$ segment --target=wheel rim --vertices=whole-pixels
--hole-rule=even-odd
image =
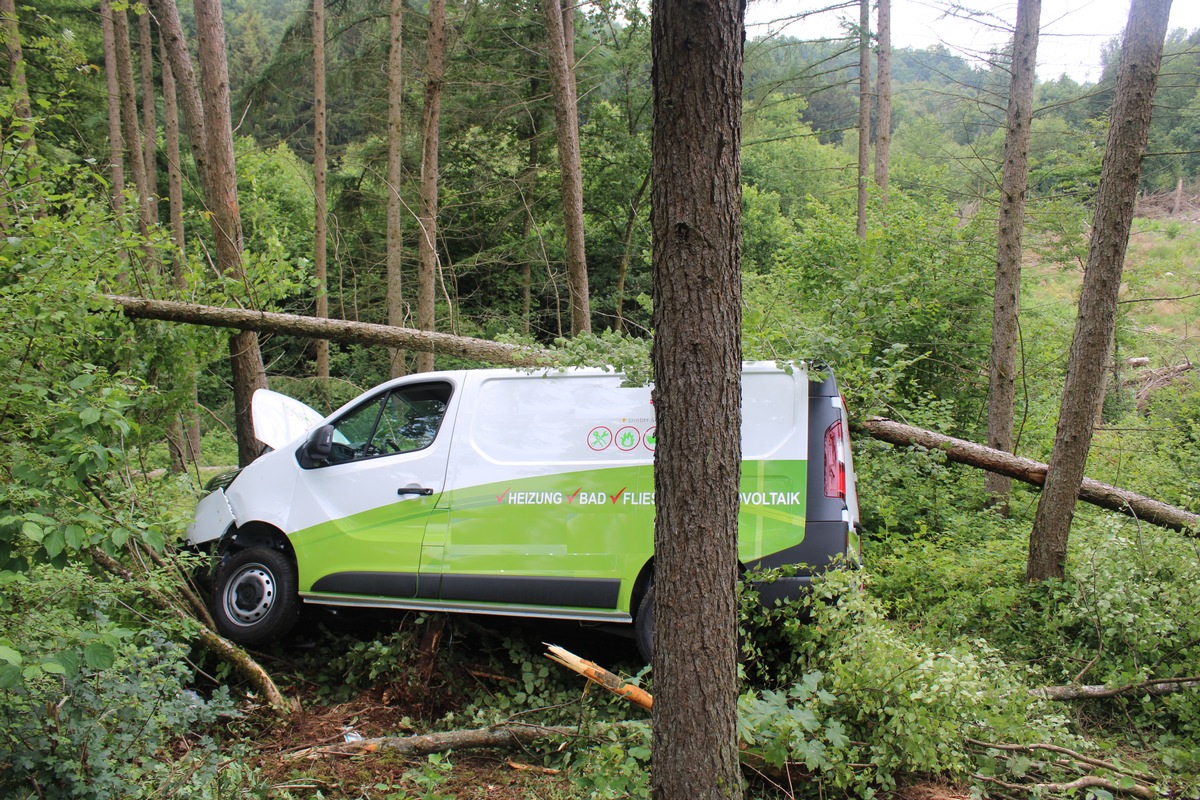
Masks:
[[[247,564],[240,569],[231,577],[224,590],[223,603],[227,618],[232,622],[240,626],[249,626],[261,621],[270,611],[276,599],[276,581],[271,571],[261,564]]]

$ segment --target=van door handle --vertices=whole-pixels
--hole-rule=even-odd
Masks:
[[[407,495],[431,496],[434,492],[432,488],[413,486],[409,486],[405,487],[402,487],[397,490],[397,494],[402,496]]]

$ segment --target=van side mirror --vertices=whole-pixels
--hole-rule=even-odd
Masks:
[[[310,433],[298,454],[301,466],[305,468],[311,468],[319,465],[328,460],[332,450],[334,431],[334,425],[324,425],[316,428]]]

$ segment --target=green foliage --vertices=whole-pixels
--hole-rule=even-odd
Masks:
[[[872,230],[864,241],[856,237],[853,219],[811,200],[807,217],[797,223],[797,230],[775,253],[775,265],[769,273],[744,277],[743,341],[746,358],[811,360],[833,366],[854,399],[856,413],[870,413],[881,405],[923,393],[970,395],[976,387],[960,383],[971,365],[986,359],[989,300],[982,289],[988,276],[989,258],[975,245],[973,229],[959,227],[951,209],[942,204],[920,204],[896,192],[890,202],[888,227]]]
[[[884,617],[883,608],[859,587],[863,574],[835,570],[816,583],[812,592],[795,604],[765,611],[755,623],[772,641],[749,639],[752,672],[771,676],[771,686],[749,690],[740,700],[740,736],[746,749],[774,767],[797,762],[815,775],[814,794],[838,790],[866,796],[895,787],[897,779],[904,774],[932,773],[964,781],[982,767],[969,739],[1070,742],[1064,720],[1052,714],[1025,692],[1027,672],[1008,663],[983,640],[931,646]]]
[[[121,601],[134,587],[111,586],[79,569],[58,570],[41,567],[24,574],[0,573],[0,711],[0,789],[6,796],[50,798],[159,798],[164,793],[196,796],[220,795],[222,784],[217,743],[205,732],[234,711],[224,689],[207,700],[188,688],[193,678],[186,648],[167,637],[179,632],[160,622],[159,630],[131,626]],[[173,746],[186,743],[190,755],[186,770],[176,763]]]

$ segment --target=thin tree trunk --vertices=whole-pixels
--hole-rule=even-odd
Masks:
[[[1046,482],[1031,531],[1027,577],[1030,582],[1065,577],[1067,539],[1092,437],[1097,399],[1104,393],[1105,367],[1115,326],[1116,304],[1151,118],[1151,114],[1172,0],[1133,0],[1124,36],[1111,115],[1111,123],[1101,175],[1088,258],[1068,364],[1060,414]]]
[[[997,265],[994,291],[987,440],[990,447],[1010,453],[1014,452],[1014,415],[1018,346],[1018,329],[1024,214],[1028,177],[1028,161],[1041,8],[1041,0],[1018,0],[1013,50],[998,223]],[[1007,517],[1010,480],[993,472],[985,476],[985,489],[990,502]]]
[[[1184,179],[1181,176],[1177,181],[1177,187],[1175,192],[1172,210],[1172,216],[1177,216],[1180,214],[1182,206]]]
[[[571,17],[569,6],[560,5],[560,0],[541,0],[546,21],[549,71],[554,100],[566,247],[566,255],[571,314],[571,330],[573,335],[591,331],[589,291],[584,238],[582,180],[575,78],[573,59],[573,26],[569,36],[565,26]]]
[[[615,305],[615,330],[621,333],[624,329],[623,306],[624,302],[625,286],[628,270],[632,255],[633,236],[641,203],[646,190],[649,186],[650,174],[648,171],[628,206],[622,241],[622,253],[618,269]]]
[[[111,202],[114,209],[120,209],[123,204],[124,172],[124,142],[121,125],[120,94],[112,7],[111,0],[100,0],[100,10],[102,37],[105,60],[105,72],[107,99],[107,109],[109,136],[109,165]]]
[[[440,113],[445,45],[445,0],[429,0],[429,26],[422,134],[423,145],[421,171],[419,234],[418,311],[418,326],[421,330],[432,331],[436,330],[435,309],[435,283],[439,265],[437,247],[438,228],[439,138]],[[423,352],[418,355],[416,368],[418,372],[431,371],[434,367],[433,352]]]
[[[165,42],[160,30],[160,56],[164,105],[164,118],[165,154],[167,165],[170,228],[177,251],[172,266],[173,283],[180,297],[185,297],[188,286],[184,267],[185,233],[183,217],[182,172],[178,106],[174,76],[167,55]],[[172,468],[182,471],[186,463],[199,463],[201,456],[200,426],[196,410],[199,406],[196,374],[189,372],[183,376],[190,402],[178,422],[168,434],[168,442],[172,457]]]
[[[390,0],[390,44],[388,68],[388,98],[387,235],[387,318],[390,326],[401,327],[405,322],[402,269],[403,263],[403,206],[400,195],[402,176],[403,118],[403,66],[402,57],[404,0]],[[398,348],[390,351],[391,377],[399,377],[406,374],[404,355]]]
[[[13,114],[16,119],[22,121],[17,124],[17,129],[26,137],[21,146],[30,151],[34,146],[34,133],[32,125],[32,111],[22,47],[20,39],[19,24],[14,0],[0,0],[0,29],[5,41],[8,62],[10,85],[14,93]]]
[[[146,180],[147,194],[143,201],[146,207],[147,218],[150,224],[156,224],[159,218],[158,203],[156,144],[157,129],[153,72],[153,44],[150,13],[144,11],[138,15],[139,29],[139,48],[141,67],[142,113],[143,157]]]
[[[744,23],[745,6],[741,0],[654,0],[651,13],[652,81],[654,95],[651,200],[653,242],[654,392],[658,431],[654,470],[656,498],[653,657],[654,689],[651,791],[656,800],[736,800],[741,796],[736,724],[737,682],[737,544],[740,467],[741,198],[740,167]]]
[[[314,261],[316,292],[315,314],[319,317],[328,317],[327,241],[326,144],[326,90],[325,17],[324,0],[313,0],[312,11],[313,28],[312,39],[314,67],[314,159],[315,227],[314,244],[315,250]],[[318,378],[329,378],[329,341],[319,338],[316,343],[316,373]]]
[[[868,177],[870,173],[870,111],[871,103],[870,80],[870,0],[860,0],[859,45],[859,94],[858,139],[857,206],[857,236],[861,239],[865,238],[867,233],[867,215]]]
[[[877,20],[878,36],[877,77],[877,113],[875,139],[875,164],[874,171],[875,183],[878,188],[882,210],[886,211],[888,202],[888,180],[891,132],[891,0],[878,0]]]
[[[223,21],[219,0],[195,0],[194,5],[199,46],[200,81],[207,138],[206,149],[209,159],[209,189],[206,193],[216,247],[218,267],[222,273],[237,280],[246,279],[242,263],[242,230],[238,203]],[[263,450],[255,435],[250,411],[253,392],[267,385],[256,332],[242,331],[230,338],[230,349],[236,430],[239,449],[239,463],[245,465],[254,460]]]
[[[143,146],[132,67],[132,52],[126,12],[114,10],[112,14],[122,132],[129,156],[126,163],[138,195],[139,223],[143,236],[148,235],[152,223],[149,217],[148,204],[149,191],[143,155]]]

